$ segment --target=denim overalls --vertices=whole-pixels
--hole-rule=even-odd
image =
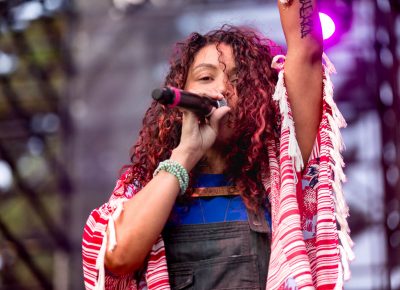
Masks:
[[[269,214],[260,209],[256,214],[247,210],[240,196],[223,196],[225,197],[197,198],[192,205],[176,205],[173,210],[174,221],[169,220],[163,232],[171,289],[191,289],[200,290],[229,289],[254,290],[265,289],[270,253],[270,232],[268,222]],[[209,186],[211,180],[211,186],[225,186],[226,182],[222,175],[205,175],[206,183],[200,181],[199,187]]]

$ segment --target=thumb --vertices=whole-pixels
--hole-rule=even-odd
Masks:
[[[227,106],[225,106],[215,109],[211,116],[210,115],[209,123],[212,129],[216,132],[218,132],[219,124],[219,123],[224,116],[231,110],[231,108]]]
[[[182,133],[184,133],[189,134],[195,130],[195,128],[199,128],[198,127],[199,120],[197,115],[196,117],[196,114],[188,110],[182,109],[181,110],[183,114],[182,117]]]

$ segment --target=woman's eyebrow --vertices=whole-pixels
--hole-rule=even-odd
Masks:
[[[234,67],[228,71],[228,75],[230,76],[239,74],[238,73],[238,68],[236,67]]]
[[[197,65],[193,68],[193,71],[201,68],[204,68],[217,69],[217,66],[213,64],[207,63],[201,63]]]
[[[217,66],[213,64],[209,63],[201,63],[197,65],[193,68],[193,71],[203,68],[207,68],[215,70],[217,69]],[[238,73],[238,71],[237,67],[232,67],[227,73],[229,76],[234,75]]]

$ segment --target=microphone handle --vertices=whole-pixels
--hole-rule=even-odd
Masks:
[[[176,106],[187,109],[199,115],[205,116],[207,117],[212,111],[213,107],[217,108],[218,107],[218,103],[214,100],[205,97],[201,97],[195,94],[194,94],[187,92],[182,93],[181,91],[181,96],[179,102]]]
[[[162,89],[157,89],[153,90],[152,95],[153,99],[171,108],[176,107],[176,106],[190,110],[195,113],[203,116],[208,117],[212,111],[213,107],[218,108],[227,105],[226,100],[214,100],[206,97],[202,97],[196,94],[170,87],[166,87]]]

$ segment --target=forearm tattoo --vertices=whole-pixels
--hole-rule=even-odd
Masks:
[[[299,0],[300,4],[300,8],[299,12],[300,16],[301,38],[305,37],[312,32],[313,26],[313,11],[312,0]]]

